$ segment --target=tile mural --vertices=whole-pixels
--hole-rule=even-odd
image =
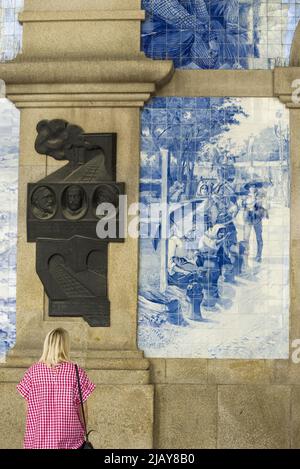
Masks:
[[[143,7],[146,11],[146,20],[142,25],[142,49],[148,57],[158,59],[173,59],[177,68],[202,69],[265,69],[288,65],[291,44],[296,27],[300,18],[300,0],[142,0]]]
[[[19,112],[12,103],[2,97],[4,89],[1,83],[0,112],[0,236],[0,360],[4,360],[6,351],[14,345],[16,332],[15,328],[16,318],[16,255],[17,233],[17,211],[18,177],[19,129]],[[0,63],[14,59],[21,49],[22,28],[17,19],[18,12],[23,8],[24,0],[0,0]]]
[[[23,9],[24,0],[0,0],[0,62],[8,61],[14,59],[21,50],[22,34],[22,27],[17,19],[19,12]]]
[[[289,232],[290,198],[289,143],[288,112],[278,100],[271,98],[154,98],[142,112],[141,162],[140,190],[141,218],[138,344],[148,357],[255,358],[288,358],[289,303]]]
[[[14,345],[15,339],[16,301],[16,255],[17,233],[17,205],[18,183],[18,163],[19,141],[19,112],[12,103],[5,99],[0,99],[0,221],[1,219],[0,228],[0,358],[2,359],[5,355],[6,350]]]

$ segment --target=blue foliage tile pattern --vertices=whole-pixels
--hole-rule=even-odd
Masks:
[[[253,358],[288,358],[290,176],[288,112],[282,104],[271,98],[154,98],[142,112],[141,163],[140,182],[141,224],[138,345],[149,357]]]
[[[142,0],[142,6],[146,13],[146,19],[142,26],[142,49],[148,57],[156,59],[173,59],[177,68],[202,69],[265,69],[288,65],[290,49],[294,33],[300,17],[300,1],[296,0]]]

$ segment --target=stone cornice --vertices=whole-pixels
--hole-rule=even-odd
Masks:
[[[222,97],[226,96],[235,97],[273,97],[273,70],[191,70],[183,70],[177,69],[174,74],[171,81],[165,86],[158,91],[158,96],[179,96],[218,97]]]
[[[58,61],[15,61],[6,63],[0,65],[0,78],[9,84],[69,83],[154,83],[157,87],[162,85],[173,75],[173,63],[170,61],[160,61],[148,59],[141,55],[137,57],[133,57],[129,60],[100,60],[95,57],[94,60],[69,60],[67,63],[62,60]]]
[[[164,85],[173,75],[174,69],[171,61],[155,61],[145,58],[142,54],[134,60],[92,60],[70,61],[66,63],[62,61],[24,61],[18,60],[0,65],[0,78],[6,82],[7,97],[20,108],[27,107],[93,107],[97,106],[126,107],[141,107],[159,87]]]
[[[156,91],[170,80],[174,72],[172,61],[150,60],[141,51],[141,22],[145,17],[145,12],[140,9],[142,2],[134,0],[87,0],[83,10],[79,0],[51,0],[44,2],[37,0],[26,0],[23,12],[18,16],[23,26],[23,38],[22,53],[12,62],[0,64],[0,77],[6,84],[6,95],[18,108],[33,107],[142,107]]]

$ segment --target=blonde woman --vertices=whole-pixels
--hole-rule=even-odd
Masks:
[[[48,332],[44,342],[43,353],[39,361],[30,367],[17,387],[18,392],[27,400],[27,415],[24,449],[80,449],[84,442],[84,426],[80,403],[80,398],[76,373],[75,364],[70,361],[69,354],[69,333],[61,327]],[[86,421],[87,419],[87,406],[86,401],[88,397],[95,388],[94,384],[90,381],[85,371],[78,366],[79,376]]]

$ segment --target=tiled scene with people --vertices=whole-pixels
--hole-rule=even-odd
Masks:
[[[142,205],[142,218],[140,260],[139,330],[139,345],[148,356],[222,358],[286,358],[288,353],[289,269],[289,138],[288,111],[275,99],[200,98],[154,98],[142,112],[140,201]]]

